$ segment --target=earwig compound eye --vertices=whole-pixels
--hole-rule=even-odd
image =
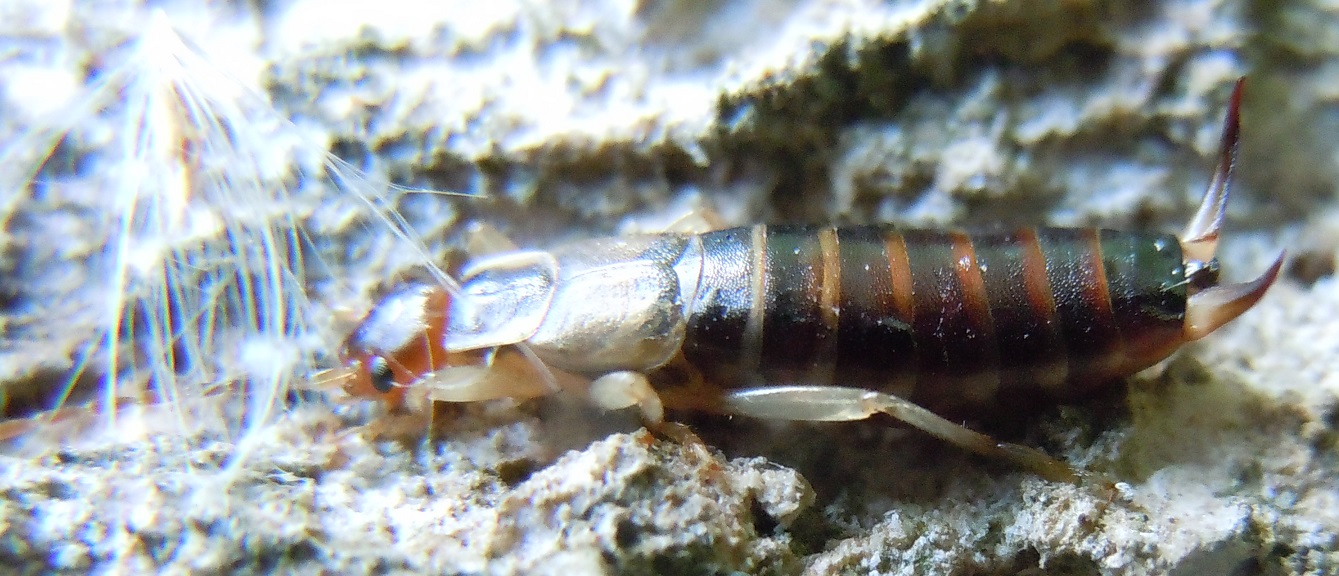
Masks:
[[[388,393],[393,389],[394,385],[393,375],[390,366],[384,357],[380,356],[374,356],[369,359],[370,364],[369,371],[372,385],[376,391],[383,393]]]

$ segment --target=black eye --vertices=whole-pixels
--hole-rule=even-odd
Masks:
[[[382,393],[389,393],[393,388],[394,384],[393,375],[390,367],[387,361],[382,356],[374,356],[369,359],[370,364],[369,371],[372,385],[375,390]]]

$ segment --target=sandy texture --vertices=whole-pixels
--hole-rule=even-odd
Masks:
[[[54,448],[32,441],[0,459],[0,560],[19,572],[111,570],[478,573],[1297,574],[1339,572],[1339,417],[1339,291],[1334,274],[1339,238],[1337,16],[1325,2],[858,1],[584,2],[342,2],[298,0],[225,10],[167,2],[166,17],[215,64],[267,96],[302,146],[271,139],[254,155],[284,166],[293,148],[329,149],[358,167],[404,185],[485,195],[486,199],[407,194],[389,198],[437,257],[459,242],[460,224],[483,219],[524,246],[661,225],[704,203],[718,210],[727,223],[891,221],[910,225],[1036,223],[1178,230],[1208,181],[1230,85],[1248,74],[1242,159],[1222,257],[1227,279],[1249,279],[1287,247],[1289,271],[1254,311],[1129,382],[1128,391],[1043,413],[1001,432],[1118,482],[1059,486],[879,422],[808,427],[691,418],[706,447],[653,439],[627,414],[604,415],[560,399],[448,409],[438,440],[426,446],[371,442],[358,434],[367,411],[312,401],[241,439],[201,422],[188,434],[163,434],[161,423]],[[0,236],[0,373],[10,410],[64,378],[102,318],[106,203],[96,176],[116,122],[92,116],[27,188],[4,190],[5,235]],[[8,1],[0,7],[5,141],[31,133],[144,28],[147,11],[132,5]],[[311,170],[276,170],[307,233],[312,320],[294,340],[309,354],[333,355],[340,337],[339,308],[359,310],[414,263],[339,185]],[[236,404],[234,387],[210,400]]]

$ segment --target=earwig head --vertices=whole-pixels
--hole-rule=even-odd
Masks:
[[[1184,329],[1184,340],[1189,341],[1197,340],[1210,333],[1243,313],[1257,302],[1277,278],[1284,256],[1280,255],[1270,269],[1253,281],[1238,284],[1218,285],[1219,263],[1215,256],[1238,153],[1240,132],[1239,110],[1245,78],[1236,83],[1230,101],[1224,128],[1218,162],[1212,179],[1199,208],[1180,238],[1189,293]]]
[[[384,400],[392,406],[399,406],[403,401],[405,388],[432,372],[447,364],[448,355],[441,345],[450,298],[448,292],[440,287],[429,283],[409,283],[386,295],[366,316],[346,341],[340,353],[341,367],[322,373],[318,378],[323,382],[338,384],[352,397]]]

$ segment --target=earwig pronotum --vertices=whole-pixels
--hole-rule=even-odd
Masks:
[[[934,413],[986,406],[1005,394],[1070,400],[1163,360],[1184,343],[1202,338],[1252,307],[1276,279],[1283,256],[1253,282],[1219,286],[1215,254],[1238,148],[1241,81],[1231,96],[1217,166],[1199,209],[1181,236],[1100,229],[1026,228],[1005,232],[899,230],[889,226],[756,226],[697,233],[663,233],[580,241],[548,250],[513,250],[476,259],[462,271],[458,292],[428,283],[404,285],[383,299],[349,338],[342,353],[344,366],[323,375],[355,396],[382,399],[396,407],[428,401],[460,402],[541,396],[560,388],[583,393],[607,409],[639,406],[646,423],[659,424],[665,406],[786,420],[821,421],[859,420],[882,412],[971,451],[1012,460],[1051,478],[1073,477],[1069,468],[1034,449],[1000,442],[941,418]],[[657,371],[673,365],[688,381],[652,385]]]

